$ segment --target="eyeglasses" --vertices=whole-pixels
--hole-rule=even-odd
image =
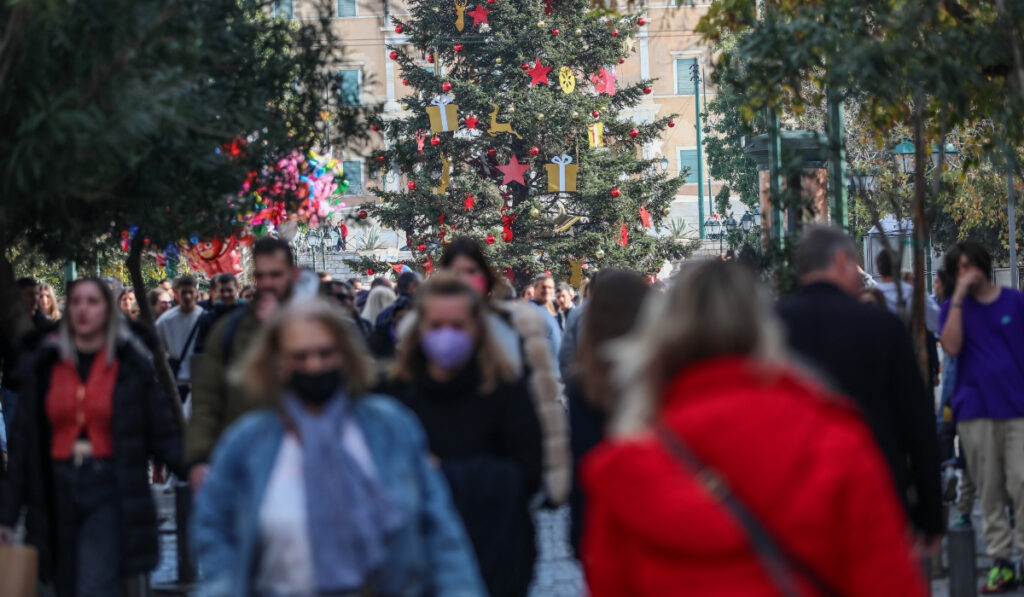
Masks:
[[[285,356],[291,361],[297,363],[305,362],[315,355],[322,360],[328,360],[334,357],[338,354],[337,349],[333,347],[322,347],[288,352]]]

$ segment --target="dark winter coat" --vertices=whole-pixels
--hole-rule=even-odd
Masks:
[[[120,363],[114,390],[111,427],[120,519],[118,529],[121,553],[118,564],[121,577],[151,571],[158,563],[157,516],[148,480],[148,463],[150,458],[167,465],[174,473],[183,476],[181,434],[174,421],[157,380],[152,363],[127,342],[118,344],[116,356]],[[27,508],[27,542],[35,546],[40,552],[40,576],[47,580],[53,573],[54,501],[52,481],[51,429],[44,405],[53,367],[61,359],[53,341],[47,341],[35,352],[26,354],[19,369],[21,384],[18,409],[9,442],[9,466],[0,484],[0,525],[11,526],[15,525],[22,507]]]
[[[490,597],[525,596],[531,580],[536,553],[534,528],[529,509],[529,501],[540,489],[542,469],[542,449],[540,425],[525,382],[501,384],[491,394],[481,395],[475,366],[471,365],[449,382],[435,382],[422,370],[415,383],[393,387],[393,394],[417,414],[426,432],[430,451],[440,460],[442,469],[451,487],[454,502],[472,541]]]
[[[898,317],[884,310],[860,303],[829,283],[815,283],[807,286],[780,301],[777,311],[787,326],[790,347],[838,391],[853,399],[860,408],[888,462],[912,523],[919,532],[935,535],[943,534],[945,528],[939,478],[939,459],[935,423],[934,400],[926,390],[913,350],[909,335]]]

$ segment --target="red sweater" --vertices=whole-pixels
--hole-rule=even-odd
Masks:
[[[793,372],[764,373],[746,359],[726,358],[701,363],[678,374],[664,391],[661,415],[669,428],[681,436],[700,458],[714,467],[774,536],[843,596],[925,596],[922,574],[912,558],[908,524],[894,490],[892,478],[867,427],[846,400],[831,396]],[[723,506],[711,501],[701,485],[649,434],[605,441],[584,460],[582,478],[588,501],[582,551],[585,572],[592,597],[654,596],[775,597],[780,595],[762,568],[743,529]],[[805,594],[814,595],[806,584]]]
[[[46,410],[52,429],[51,456],[56,460],[71,459],[73,443],[81,436],[83,428],[92,445],[94,458],[109,458],[114,454],[111,433],[113,393],[120,364],[115,360],[108,364],[105,351],[101,351],[94,357],[87,381],[83,383],[72,359],[61,360],[53,367],[46,402]]]

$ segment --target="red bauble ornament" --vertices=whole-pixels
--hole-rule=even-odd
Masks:
[[[383,162],[386,160],[385,156],[381,155],[380,154],[377,158],[379,162]]]
[[[530,69],[530,65],[526,63],[525,63],[521,65],[521,69],[525,71]]]
[[[639,133],[639,131],[638,130],[634,128],[629,131],[629,135],[633,138],[634,138],[638,137]]]
[[[627,60],[623,57],[620,57],[619,60],[619,64],[624,64],[626,61]]]
[[[461,52],[463,49],[463,44],[455,44],[454,47],[454,51],[457,53]]]
[[[416,188],[416,182],[414,181],[409,181],[407,184],[408,189],[411,190],[415,190]]]
[[[442,90],[446,92],[451,90],[452,86],[450,82],[446,81],[442,84]]]
[[[403,31],[404,30],[402,25],[397,25],[395,28],[395,33],[397,34],[401,34]]]
[[[560,31],[556,28],[551,30],[551,34],[554,36],[555,36],[559,35]]]
[[[611,35],[613,37],[617,37],[619,36],[619,32],[616,28],[615,30],[612,30]]]
[[[489,4],[490,3],[492,4],[496,3],[496,0],[487,0]]]
[[[374,276],[376,272],[375,271],[373,268],[369,268],[366,270],[366,274],[369,276]]]
[[[376,124],[370,126],[371,131],[373,131],[375,132],[379,130],[379,128]]]
[[[440,145],[441,141],[439,137],[437,136],[433,136],[430,142],[432,146],[436,146]]]
[[[644,26],[646,25],[646,21],[644,17],[639,17],[637,20],[637,25],[640,26]]]
[[[395,60],[398,58],[399,54],[398,52],[393,50],[389,53],[389,57],[393,60]]]
[[[496,149],[494,148],[489,148],[487,151],[488,155],[493,157],[494,156],[496,155]]]
[[[652,91],[653,91],[651,87],[645,87],[643,91],[644,93],[648,95],[652,93]]]
[[[669,128],[672,128],[676,125],[675,124],[674,120],[670,120],[667,124]]]
[[[429,55],[428,55],[427,59],[428,63],[434,63],[434,58],[433,54]]]
[[[408,86],[409,84],[409,83],[408,79],[402,79],[402,82],[403,86]]]
[[[419,244],[417,248],[419,252],[425,252],[427,249],[427,245],[422,243],[420,244]]]
[[[494,244],[496,240],[496,239],[493,234],[488,234],[485,238],[485,242],[490,245]]]
[[[368,212],[365,210],[359,210],[358,215],[359,219],[366,219],[368,216]]]
[[[610,193],[611,197],[616,198],[618,198],[621,194],[620,190],[616,187],[611,189]]]
[[[538,148],[534,146],[529,151],[530,155],[535,156],[539,155],[539,148]]]
[[[600,113],[598,110],[594,110],[591,114],[593,118],[598,118],[600,117]]]

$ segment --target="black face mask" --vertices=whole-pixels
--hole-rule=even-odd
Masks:
[[[343,380],[340,370],[336,369],[330,369],[316,373],[308,373],[296,372],[292,374],[288,385],[296,394],[299,399],[309,404],[320,405],[328,401],[335,393],[341,385]]]

